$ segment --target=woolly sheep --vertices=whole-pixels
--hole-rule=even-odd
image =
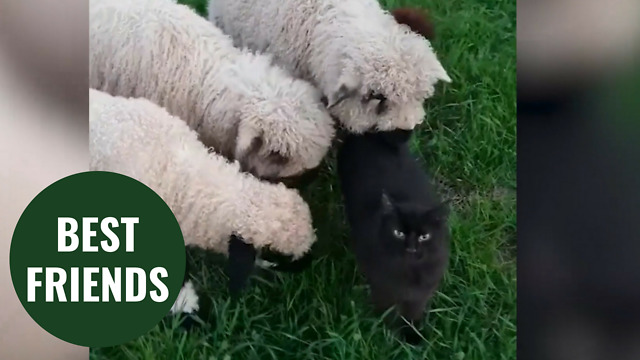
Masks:
[[[424,116],[423,101],[433,95],[437,81],[452,82],[431,47],[429,41],[404,24],[399,24],[392,15],[382,9],[377,0],[210,0],[208,7],[210,21],[232,37],[236,46],[245,46],[254,50],[273,54],[276,61],[297,76],[310,81],[320,89],[325,96],[332,115],[338,118],[347,131],[358,133],[366,131],[410,130],[423,121]]]
[[[187,245],[194,245],[228,255],[229,237],[240,237],[257,249],[269,249],[299,259],[308,253],[316,238],[308,205],[295,189],[288,189],[282,183],[274,184],[259,180],[250,174],[241,172],[238,162],[230,162],[225,158],[210,151],[198,140],[197,135],[184,121],[171,115],[164,109],[146,99],[117,97],[90,88],[89,98],[90,108],[90,169],[120,173],[136,179],[154,190],[169,206],[178,220]]]
[[[147,98],[183,120],[197,132],[201,141],[227,158],[238,160],[244,170],[264,179],[277,179],[295,176],[318,166],[330,147],[334,132],[333,121],[321,101],[321,94],[308,82],[294,78],[284,70],[272,64],[271,57],[235,48],[230,38],[219,29],[187,7],[168,0],[90,0],[90,87],[118,96]]]

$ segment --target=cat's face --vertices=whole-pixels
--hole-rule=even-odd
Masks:
[[[448,213],[448,208],[445,203],[433,208],[427,208],[419,206],[399,203],[392,203],[387,195],[383,193],[382,200],[382,206],[381,237],[386,248],[395,254],[413,259],[420,260],[424,259],[430,255],[437,253],[444,243],[447,235],[446,220]]]

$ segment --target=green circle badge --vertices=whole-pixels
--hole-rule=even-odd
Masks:
[[[179,225],[170,209],[158,195],[145,185],[127,176],[109,172],[90,171],[69,176],[52,184],[34,198],[20,217],[12,238],[10,257],[10,268],[14,288],[24,308],[39,325],[54,336],[77,345],[91,347],[111,346],[132,340],[148,331],[167,315],[181,288],[185,269],[185,246]]]

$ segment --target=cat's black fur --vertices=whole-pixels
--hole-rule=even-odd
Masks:
[[[357,263],[369,283],[374,307],[380,313],[395,305],[395,315],[400,315],[418,327],[441,280],[448,263],[449,251],[448,206],[439,199],[427,174],[410,152],[407,139],[412,135],[409,131],[398,130],[382,133],[369,132],[361,135],[350,134],[345,137],[343,145],[338,154],[338,170]],[[417,343],[421,337],[399,317],[393,316],[389,319],[391,324],[400,325],[407,341]]]

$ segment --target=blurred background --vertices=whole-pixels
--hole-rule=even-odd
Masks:
[[[39,327],[24,310],[14,291],[9,270],[9,249],[13,230],[23,210],[36,195],[47,186],[63,177],[74,173],[88,170],[88,80],[88,2],[81,0],[0,0],[0,305],[0,360],[42,359],[71,360],[88,358],[88,349],[69,344],[54,337]]]
[[[605,2],[590,0],[523,0],[518,2],[518,227],[519,235],[518,280],[518,359],[554,360],[565,359],[640,359],[640,214],[640,71],[640,0],[614,0]]]
[[[518,2],[518,135],[519,319],[519,359],[640,359],[640,218],[640,0],[522,0]],[[76,0],[0,0],[0,267],[0,358],[7,360],[40,358],[55,359],[88,358],[88,350],[62,342],[40,329],[28,316],[16,298],[9,274],[9,243],[14,226],[29,201],[46,186],[67,175],[88,169],[87,69],[88,65],[87,1]]]

